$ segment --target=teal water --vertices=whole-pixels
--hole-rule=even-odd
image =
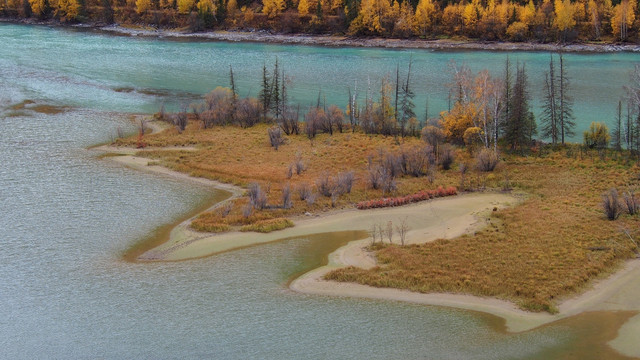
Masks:
[[[327,102],[346,106],[349,87],[353,92],[357,88],[362,101],[368,89],[377,97],[380,81],[385,76],[394,79],[396,64],[406,71],[409,58],[413,59],[413,82],[417,115],[424,117],[427,98],[429,103],[429,117],[435,117],[448,107],[449,62],[466,63],[476,72],[487,68],[493,76],[502,77],[507,53],[513,64],[524,63],[528,72],[534,113],[539,117],[544,74],[547,69],[550,54],[545,52],[507,52],[399,50],[355,48],[332,48],[244,43],[204,42],[188,41],[182,42],[142,38],[127,38],[93,34],[83,31],[65,31],[44,27],[19,27],[0,23],[0,40],[2,47],[0,66],[5,84],[20,87],[29,84],[25,95],[33,98],[46,97],[48,101],[102,110],[134,112],[156,112],[163,103],[172,108],[188,103],[218,86],[229,86],[229,65],[233,66],[239,93],[243,95],[258,96],[263,64],[270,70],[277,57],[290,81],[290,97],[292,102],[301,104],[302,108],[315,103],[321,90]],[[582,141],[581,134],[592,121],[603,121],[613,125],[618,101],[624,94],[623,86],[640,55],[632,53],[611,53],[607,54],[567,54],[565,58],[569,75],[577,125],[575,141]],[[21,64],[30,64],[28,70]]]
[[[228,65],[232,62],[242,91],[255,93],[263,59],[281,59],[294,81],[296,101],[314,101],[320,86],[330,99],[342,99],[353,77],[364,83],[369,73],[373,82],[410,54],[404,51],[323,48],[201,42],[179,42],[106,36],[44,27],[1,24],[0,29],[0,313],[0,358],[13,359],[59,358],[99,358],[334,359],[465,359],[544,358],[546,354],[568,354],[579,333],[563,324],[512,336],[501,332],[495,318],[471,312],[390,302],[310,296],[290,292],[285,285],[293,275],[314,267],[344,238],[305,238],[257,246],[194,261],[175,263],[132,264],[121,261],[122,251],[161,224],[171,222],[210,197],[213,190],[123,168],[98,159],[88,146],[110,140],[117,129],[134,130],[125,113],[154,112],[161,103],[175,104],[192,99],[218,85],[226,85]],[[569,56],[572,64],[588,67],[604,62],[590,73],[589,87],[576,81],[576,89],[607,95],[619,87],[610,76],[623,79],[635,56],[629,54]],[[441,53],[412,52],[417,64],[432,64],[415,77],[436,99],[448,58],[464,59],[475,67],[502,65],[504,53]],[[29,110],[11,110],[11,106],[25,100],[74,108],[60,114],[44,114]],[[543,64],[547,55],[535,53],[513,53],[512,59]],[[590,99],[594,112],[600,99]],[[599,82],[612,86],[594,88]]]

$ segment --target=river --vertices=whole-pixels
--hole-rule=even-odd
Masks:
[[[214,87],[228,84],[228,64],[233,64],[241,94],[256,94],[263,62],[279,58],[292,80],[292,98],[302,103],[315,101],[320,88],[331,102],[340,102],[355,78],[363,85],[369,76],[373,84],[413,54],[418,103],[429,92],[431,107],[446,106],[445,69],[450,58],[475,68],[501,69],[506,53],[407,51],[371,49],[344,49],[128,38],[46,27],[0,24],[0,222],[0,358],[17,359],[58,358],[120,358],[315,359],[338,358],[363,359],[474,359],[612,356],[601,334],[605,328],[617,329],[624,320],[613,314],[591,314],[519,334],[505,334],[500,318],[468,311],[384,301],[309,296],[290,292],[286,284],[297,274],[321,265],[327,254],[349,239],[350,234],[295,239],[252,247],[188,262],[136,264],[121,260],[124,250],[163,224],[170,223],[219,195],[212,189],[123,168],[100,159],[88,146],[111,140],[118,129],[133,131],[129,114],[154,112],[164,103],[173,107],[192,100]],[[566,55],[572,72],[589,72],[589,76],[574,80],[577,113],[581,127],[587,122],[611,118],[628,71],[639,55],[625,54]],[[533,84],[540,82],[533,73],[544,68],[548,53],[510,53],[512,61],[527,62]]]

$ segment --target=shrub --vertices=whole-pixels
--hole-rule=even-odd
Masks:
[[[486,172],[490,172],[495,169],[499,161],[497,154],[493,151],[486,148],[482,148],[479,152],[476,157],[477,167],[478,170]]]
[[[232,202],[228,202],[221,206],[220,209],[220,216],[223,218],[229,215],[233,208],[233,204]]]
[[[380,188],[382,184],[382,180],[383,170],[380,166],[373,166],[375,167],[370,167],[367,175],[368,177],[367,178],[369,185],[372,189],[378,189]]]
[[[299,175],[306,170],[306,166],[302,160],[302,158],[300,154],[298,154],[297,153],[296,158],[293,164],[295,169],[296,174]]]
[[[328,172],[326,172],[326,171],[321,174],[319,178],[316,179],[316,185],[319,193],[324,196],[329,198],[332,194],[332,188]]]
[[[191,226],[194,230],[202,232],[218,233],[230,231],[230,226],[226,224],[222,224],[216,223],[212,224],[208,224],[192,223]]]
[[[444,170],[449,170],[455,159],[455,153],[453,149],[449,146],[444,146],[441,150],[438,158],[438,162],[440,166],[442,166],[443,171]]]
[[[380,160],[380,165],[382,166],[383,172],[394,178],[398,176],[402,173],[402,155],[395,155],[391,153],[384,152],[380,154],[381,159]]]
[[[294,226],[293,222],[288,219],[284,218],[276,218],[272,219],[256,221],[255,223],[243,226],[240,229],[240,231],[245,232],[253,232],[268,233],[274,231],[280,230]]]
[[[278,150],[279,146],[285,143],[285,138],[283,137],[283,133],[280,127],[275,126],[268,129],[268,133],[270,141],[271,146]]]
[[[401,170],[404,175],[410,175],[416,177],[424,176],[427,173],[429,166],[435,163],[434,158],[433,147],[429,145],[426,145],[421,147],[417,146],[407,150],[402,150],[399,157],[400,159],[400,166]]]
[[[289,184],[287,184],[283,187],[282,192],[282,207],[285,209],[289,209],[292,207],[291,192],[291,188]]]
[[[337,174],[337,181],[336,188],[340,194],[349,193],[351,192],[353,184],[355,179],[355,175],[353,171],[349,171],[345,172]]]
[[[621,208],[619,200],[618,193],[616,189],[611,189],[609,192],[603,195],[603,200],[602,204],[605,214],[609,220],[614,220],[618,218],[621,212]]]
[[[423,128],[421,132],[421,137],[423,141],[432,146],[437,147],[444,141],[445,137],[443,130],[438,127],[429,125]]]
[[[251,98],[245,98],[237,101],[236,104],[236,110],[234,116],[235,120],[238,124],[240,126],[244,128],[252,127],[260,121],[260,104],[257,99]]]
[[[439,197],[451,196],[457,194],[457,189],[451,186],[447,188],[439,187],[437,189],[429,190],[424,190],[417,193],[401,197],[387,198],[363,201],[356,204],[357,209],[363,209],[380,208],[394,206],[400,206],[416,202],[423,201]]]
[[[317,193],[310,193],[309,196],[306,197],[306,202],[308,206],[312,206],[315,202],[317,198]]]
[[[393,192],[397,190],[397,184],[394,178],[388,173],[383,173],[381,179],[381,188],[384,194]]]
[[[280,118],[279,125],[287,135],[299,134],[299,121],[298,123],[299,115],[299,111],[294,111],[290,109],[285,108]]]
[[[586,147],[592,148],[603,149],[607,147],[610,140],[609,130],[605,124],[601,123],[592,122],[588,131],[583,132],[584,143]]]
[[[183,111],[177,113],[173,116],[173,120],[174,124],[178,129],[181,132],[185,130],[187,123],[187,112],[183,110]]]
[[[247,203],[243,208],[243,216],[245,219],[250,217],[252,215],[253,211],[253,207],[251,203]]]
[[[265,192],[261,188],[259,184],[255,183],[250,183],[248,190],[249,199],[249,203],[252,207],[260,210],[265,208],[267,205],[267,197]]]
[[[635,194],[629,191],[628,191],[623,194],[624,204],[629,215],[633,215],[637,214],[640,209],[640,204],[636,198],[635,199]]]
[[[301,184],[297,187],[297,190],[300,200],[304,201],[305,200],[311,196],[312,192],[311,188],[308,184],[305,183]]]

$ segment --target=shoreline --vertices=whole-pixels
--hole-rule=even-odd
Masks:
[[[587,290],[559,303],[557,314],[527,312],[516,307],[514,303],[504,300],[460,294],[431,293],[426,294],[391,288],[378,288],[352,283],[342,283],[322,280],[323,275],[334,269],[345,266],[356,266],[367,268],[375,266],[375,258],[366,250],[371,238],[366,238],[349,242],[329,255],[328,264],[305,273],[290,282],[289,289],[295,292],[316,295],[350,297],[400,301],[429,305],[450,307],[487,313],[504,319],[506,331],[521,332],[589,311],[634,311],[638,312],[619,329],[618,336],[608,344],[621,354],[633,357],[640,357],[640,344],[635,340],[640,330],[640,263],[640,258],[629,260],[607,277],[595,280],[587,285]],[[195,232],[188,227],[193,216],[170,229],[168,239],[157,246],[145,249],[132,261],[141,262],[181,261],[206,257],[219,253],[264,243],[317,234],[350,230],[365,231],[373,224],[401,219],[406,216],[416,216],[408,220],[412,228],[407,235],[407,243],[418,243],[432,241],[438,238],[454,238],[484,227],[488,218],[486,214],[494,208],[508,206],[519,201],[516,197],[499,193],[475,193],[431,200],[399,207],[365,210],[348,209],[294,219],[295,227],[266,234],[233,232],[213,235]],[[101,145],[92,149],[108,153],[115,153],[121,156],[111,156],[107,159],[133,169],[161,174],[173,178],[196,182],[231,192],[229,199],[239,196],[245,191],[241,188],[206,179],[196,178],[153,164],[151,160],[133,155],[137,149]],[[225,201],[207,207],[212,208],[219,206]],[[469,207],[469,202],[478,205]],[[460,212],[463,203],[466,207]]]
[[[284,34],[272,33],[264,30],[254,31],[243,31],[221,30],[193,33],[176,30],[162,29],[149,30],[131,28],[119,25],[82,24],[68,25],[53,21],[42,22],[25,19],[0,18],[0,23],[48,26],[83,30],[112,35],[175,40],[197,40],[204,41],[260,43],[305,46],[315,46],[345,48],[377,48],[407,50],[464,51],[528,51],[551,52],[580,53],[597,53],[640,52],[640,44],[616,44],[572,43],[568,44],[554,43],[519,42],[500,42],[484,41],[473,39],[456,41],[447,39],[435,40],[379,38],[362,38],[338,35]]]

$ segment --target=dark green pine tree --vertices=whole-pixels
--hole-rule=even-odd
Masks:
[[[410,58],[407,76],[406,80],[401,89],[401,103],[400,110],[402,111],[402,115],[399,120],[400,124],[401,135],[403,138],[406,134],[406,127],[409,122],[411,118],[415,118],[416,116],[414,108],[416,107],[413,101],[415,95],[413,91],[410,86],[412,62]]]
[[[528,91],[528,82],[524,63],[520,68],[517,64],[516,79],[513,89],[513,93],[510,104],[511,108],[510,115],[507,121],[504,137],[513,150],[519,149],[523,151],[532,143],[533,137],[537,132],[535,118],[530,109],[529,101],[530,97]]]
[[[259,101],[262,105],[263,115],[263,119],[267,120],[266,119],[271,105],[271,90],[272,88],[271,81],[267,72],[266,65],[267,64],[263,64],[263,77],[261,86],[261,90],[258,96]]]
[[[551,56],[549,64],[549,72],[545,73],[544,98],[543,111],[541,120],[542,124],[542,136],[545,138],[550,138],[553,145],[558,143],[559,134],[558,117],[557,94],[556,84],[555,67],[553,60],[553,56]]]
[[[280,82],[280,73],[278,59],[277,57],[276,59],[272,76],[271,91],[271,104],[272,110],[275,116],[276,120],[278,120],[281,114],[281,105]]]
[[[573,113],[573,99],[569,95],[569,88],[570,84],[562,54],[559,55],[560,68],[560,72],[558,80],[559,80],[558,109],[557,115],[561,134],[561,143],[565,145],[565,137],[570,137],[575,135],[574,128],[575,130],[575,123]]]

